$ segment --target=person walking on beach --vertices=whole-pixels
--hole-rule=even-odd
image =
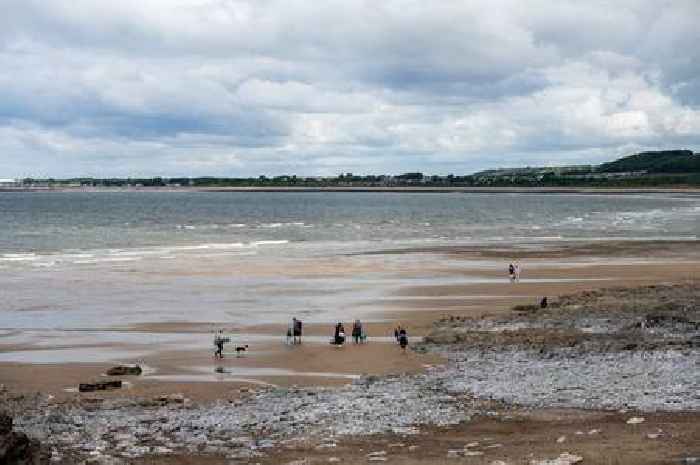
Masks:
[[[548,304],[548,300],[546,296],[545,296],[541,299],[540,304],[540,308],[543,309],[547,308]]]
[[[399,336],[398,338],[401,349],[405,352],[408,344],[408,340],[407,333],[405,328],[401,328],[399,331]]]
[[[394,337],[397,343],[399,343],[399,334],[402,326],[398,325],[397,326],[394,330]]]
[[[339,346],[344,344],[345,340],[345,332],[343,324],[340,322],[338,322],[335,327],[334,334],[333,342],[334,344]]]
[[[293,338],[293,344],[301,344],[302,340],[302,321],[297,319],[294,317],[292,322]]]
[[[510,280],[511,282],[515,282],[515,274],[516,272],[514,264],[511,262],[508,267],[508,271]]]
[[[225,340],[223,336],[223,330],[219,330],[219,332],[215,334],[214,340],[214,344],[217,348],[214,354],[215,358],[223,358],[223,348]]]
[[[355,344],[357,344],[361,342],[362,336],[362,325],[359,319],[354,321],[352,332],[352,336]]]

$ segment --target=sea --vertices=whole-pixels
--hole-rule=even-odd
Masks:
[[[313,322],[329,322],[382,312],[382,303],[404,286],[464,281],[468,276],[436,275],[429,271],[436,257],[417,254],[364,254],[386,250],[465,245],[501,245],[514,248],[549,247],[569,241],[606,241],[697,240],[700,233],[700,196],[688,194],[591,195],[587,194],[303,192],[16,192],[0,193],[0,343],[52,345],[69,331],[82,331],[89,341],[127,338],[109,331],[163,323],[207,323],[237,326],[282,323],[294,316]],[[502,263],[484,263],[483,267],[504,267]],[[41,360],[36,350],[32,360]]]

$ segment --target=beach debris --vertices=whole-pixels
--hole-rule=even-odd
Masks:
[[[109,376],[136,376],[142,374],[142,368],[138,365],[120,365],[111,368],[107,370],[106,374]]]
[[[554,459],[544,460],[534,460],[530,461],[530,465],[571,465],[579,463],[583,461],[583,458],[580,456],[571,454],[567,452],[564,452]]]
[[[644,422],[645,420],[644,418],[640,417],[632,417],[626,421],[626,424],[630,424],[632,425],[636,424],[640,424]]]

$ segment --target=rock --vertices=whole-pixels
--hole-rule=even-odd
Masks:
[[[116,366],[109,369],[106,373],[109,376],[122,376],[141,375],[142,371],[141,367],[137,365],[132,366],[124,365],[119,365],[121,366]]]
[[[628,424],[640,424],[644,422],[645,420],[644,418],[640,417],[632,417],[625,422]]]
[[[491,461],[490,465],[508,465],[508,463],[501,460],[496,460],[492,462]]]
[[[467,444],[463,447],[468,448],[472,448],[477,447],[479,446],[479,442],[472,442]]]
[[[42,465],[48,463],[49,459],[47,454],[43,453],[40,442],[30,438],[24,433],[12,431],[12,427],[13,423],[12,418],[5,414],[0,414],[0,464],[7,465]]]
[[[463,452],[464,456],[481,456],[485,454],[481,451],[477,451],[467,450]]]
[[[560,456],[554,459],[548,460],[534,460],[530,461],[530,465],[571,465],[579,463],[583,461],[582,457],[565,452],[565,453],[560,454]]]
[[[4,435],[10,433],[12,430],[13,426],[13,422],[12,417],[6,414],[2,413],[0,413],[0,435]]]
[[[658,439],[660,436],[661,438],[661,433],[650,433],[645,436],[649,439]]]
[[[587,434],[590,435],[594,435],[600,433],[601,430],[599,429],[590,429]]]
[[[107,390],[120,389],[122,386],[122,381],[118,380],[111,381],[102,381],[94,383],[79,383],[79,392],[92,392],[100,390]]]
[[[286,465],[309,465],[309,460],[305,458],[305,459],[296,460],[286,463]]]
[[[341,462],[341,459],[337,457],[329,457],[327,461],[330,463],[337,463]]]
[[[566,436],[561,436],[555,441],[558,443],[564,443],[566,440],[567,439]]]

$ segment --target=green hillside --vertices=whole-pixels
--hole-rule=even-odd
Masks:
[[[655,151],[643,152],[625,157],[612,162],[600,165],[598,171],[605,173],[634,172],[643,171],[650,173],[700,173],[700,154],[694,154],[689,150],[670,150],[668,151]]]

